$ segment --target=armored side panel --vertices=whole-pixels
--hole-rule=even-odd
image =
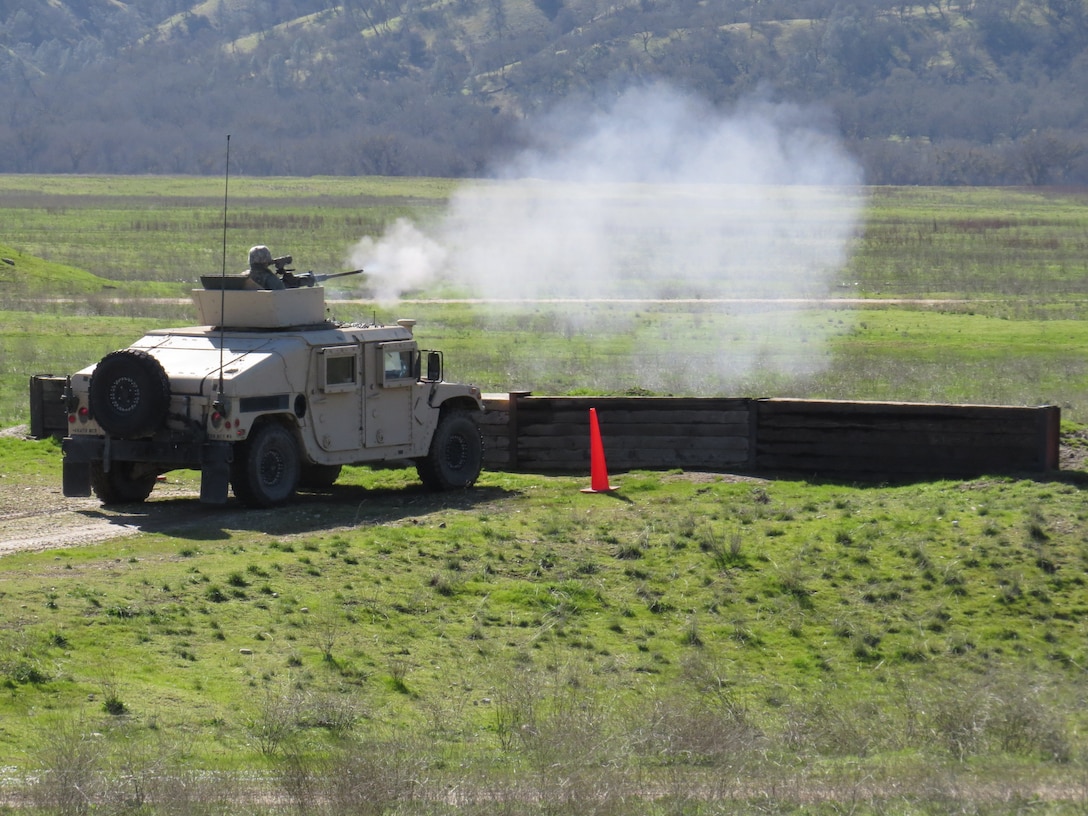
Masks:
[[[231,328],[271,329],[316,325],[324,321],[324,290],[318,287],[274,291],[268,290],[223,290],[193,289],[192,295],[197,308],[200,324],[208,326],[225,326]]]

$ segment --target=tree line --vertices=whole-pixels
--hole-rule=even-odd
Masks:
[[[1081,0],[891,3],[886,0],[624,0],[342,0],[300,0],[192,5],[186,0],[154,0],[136,5],[77,0],[43,6],[31,0],[0,2],[0,77],[7,92],[0,102],[0,172],[218,173],[223,133],[238,133],[240,172],[256,175],[360,174],[474,176],[526,142],[539,115],[564,98],[603,104],[634,82],[665,80],[726,109],[753,94],[825,108],[871,184],[1088,184],[1088,112],[1082,89],[1088,86],[1088,6]]]

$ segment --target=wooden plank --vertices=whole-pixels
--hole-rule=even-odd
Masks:
[[[485,447],[484,452],[483,461],[485,469],[499,470],[510,464],[511,458],[509,451],[507,450],[489,448]]]
[[[598,415],[599,425],[602,433],[635,433],[658,427],[684,428],[689,427],[705,433],[734,429],[738,432],[746,433],[749,426],[748,417],[694,420],[688,417],[669,418],[668,416],[648,418],[635,415],[627,415],[620,417],[603,417]],[[587,431],[589,426],[587,417],[555,416],[542,421],[535,418],[524,418],[521,427],[526,430],[539,427],[564,427],[577,428]]]
[[[602,432],[612,427],[666,425],[694,425],[712,427],[733,425],[744,426],[748,421],[748,415],[730,415],[725,413],[714,416],[685,414],[671,415],[664,413],[653,415],[641,415],[634,413],[625,413],[617,415],[599,414],[598,419]],[[519,428],[529,428],[535,426],[569,425],[579,427],[584,429],[588,428],[588,412],[548,414],[530,413],[519,414]]]
[[[1043,470],[1058,470],[1060,466],[1060,410],[1058,406],[1045,406],[1040,409],[1037,417],[1038,429],[1038,444],[1042,448]]]
[[[852,429],[833,432],[819,432],[798,430],[787,433],[760,433],[761,445],[766,448],[782,445],[804,444],[818,440],[821,444],[849,449],[871,447],[893,447],[900,444],[938,446],[995,447],[1037,444],[1035,433],[1000,433],[954,431],[932,428],[922,432],[908,433],[886,430],[866,430]]]
[[[793,418],[787,422],[777,422],[759,421],[760,432],[775,435],[802,432],[826,434],[854,431],[881,431],[908,434],[924,433],[931,430],[953,430],[971,433],[1021,434],[1034,432],[1037,418],[1030,416],[1020,420],[992,420],[988,421],[953,419],[919,419],[905,420],[896,416],[880,419],[874,418],[864,422],[852,421],[848,422],[825,419]]]
[[[705,444],[691,445],[687,439],[674,437],[659,437],[622,444],[615,442],[605,442],[604,447],[606,456],[632,451],[686,452],[693,450],[705,450],[714,455],[737,452],[748,453],[750,445],[747,438],[727,438],[707,440]],[[589,446],[586,441],[567,437],[556,440],[534,439],[522,439],[518,441],[518,455],[528,455],[533,451],[550,450],[583,452],[588,456]]]
[[[726,451],[747,451],[750,443],[747,437],[734,436],[726,437],[715,437],[699,440],[693,446],[691,438],[674,436],[646,436],[648,437],[606,440],[602,439],[606,453],[610,451],[649,449],[670,449],[679,451],[696,450],[700,449]]]
[[[803,443],[760,448],[760,452],[779,455],[785,454],[833,456],[845,459],[864,459],[868,458],[889,460],[963,456],[991,456],[995,458],[1020,458],[1025,455],[1034,455],[1038,452],[1034,447],[1029,445],[994,447],[990,446],[937,445],[914,444],[909,440],[902,440],[898,443],[860,448],[844,448],[819,442],[807,444]]]
[[[622,438],[637,439],[642,437],[668,434],[694,439],[741,436],[747,438],[748,434],[748,425],[720,425],[716,426],[662,423],[643,424],[632,424],[601,426],[601,436],[604,440]],[[542,438],[581,436],[589,440],[589,426],[566,423],[546,424],[540,423],[521,427],[520,437],[525,438],[537,437]]]
[[[809,470],[844,473],[865,471],[925,473],[966,472],[1008,472],[1012,470],[1040,470],[1043,463],[1037,449],[1026,447],[1018,450],[988,447],[924,447],[905,445],[851,451],[814,444],[806,446],[783,447],[757,451],[756,458],[760,468]]]
[[[815,415],[826,414],[845,417],[850,415],[870,413],[879,416],[895,415],[928,414],[960,417],[967,416],[993,416],[1003,414],[1031,414],[1047,406],[1019,406],[929,403],[810,400],[799,400],[774,398],[754,400],[755,409],[764,415],[808,412]]]
[[[681,453],[669,458],[645,456],[641,457],[612,457],[607,459],[609,471],[617,471],[638,469],[653,470],[665,470],[674,468],[697,469],[721,469],[738,470],[744,468],[748,456],[740,454],[712,456],[704,452],[690,451]]]
[[[595,396],[555,397],[528,396],[518,399],[519,408],[527,411],[542,410],[577,410],[586,411],[593,406],[600,413],[606,410],[640,410],[653,409],[673,411],[680,410],[747,410],[750,400],[746,398],[689,397],[599,397]]]
[[[1025,435],[998,437],[991,435],[970,435],[932,432],[926,435],[894,434],[854,434],[847,436],[840,435],[804,434],[773,439],[761,438],[757,446],[762,450],[799,449],[817,447],[837,451],[844,455],[860,455],[870,452],[882,452],[889,453],[900,450],[910,451],[921,448],[958,450],[985,449],[994,451],[1038,448],[1032,437]]]
[[[999,461],[912,461],[890,462],[886,460],[866,460],[789,457],[761,457],[758,470],[762,472],[785,472],[811,474],[821,476],[858,476],[869,474],[891,479],[898,476],[957,477],[965,478],[989,474],[1032,473],[1041,471],[1034,461],[1018,462],[1003,459]]]
[[[842,425],[898,422],[908,424],[936,423],[940,424],[955,423],[965,424],[1020,423],[1030,422],[1036,415],[1035,411],[1019,413],[999,412],[984,414],[973,412],[956,413],[938,412],[906,412],[890,411],[885,413],[865,412],[850,412],[839,414],[824,412],[817,413],[798,411],[769,414],[758,411],[761,423],[776,426],[786,426],[808,423],[823,425]]]
[[[630,469],[669,469],[679,467],[697,468],[742,467],[747,461],[747,455],[743,452],[714,454],[710,451],[688,450],[664,452],[659,456],[646,451],[611,454],[606,452],[606,463],[610,471]],[[579,472],[588,471],[591,465],[588,452],[579,453],[568,450],[553,450],[542,449],[530,452],[520,452],[519,461],[523,468],[531,470],[535,468],[545,471],[556,471]]]

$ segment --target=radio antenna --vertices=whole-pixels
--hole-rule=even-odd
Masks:
[[[220,352],[218,390],[216,402],[220,403],[223,392],[224,378],[224,347],[225,317],[226,265],[228,217],[229,183],[230,151],[230,134],[226,135],[226,149],[225,172],[223,216],[222,253],[221,280],[220,285],[221,297],[220,320]]]

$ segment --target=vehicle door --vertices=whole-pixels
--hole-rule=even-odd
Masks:
[[[365,424],[366,446],[371,447],[411,444],[412,439],[412,401],[415,391],[413,387],[418,379],[418,355],[414,341],[377,343],[374,350],[373,378],[368,384]]]
[[[314,350],[315,359],[313,369],[316,373],[316,381],[311,393],[312,424],[315,441],[321,449],[330,452],[353,450],[361,448],[363,435],[363,380],[361,346],[357,343],[321,347]]]

